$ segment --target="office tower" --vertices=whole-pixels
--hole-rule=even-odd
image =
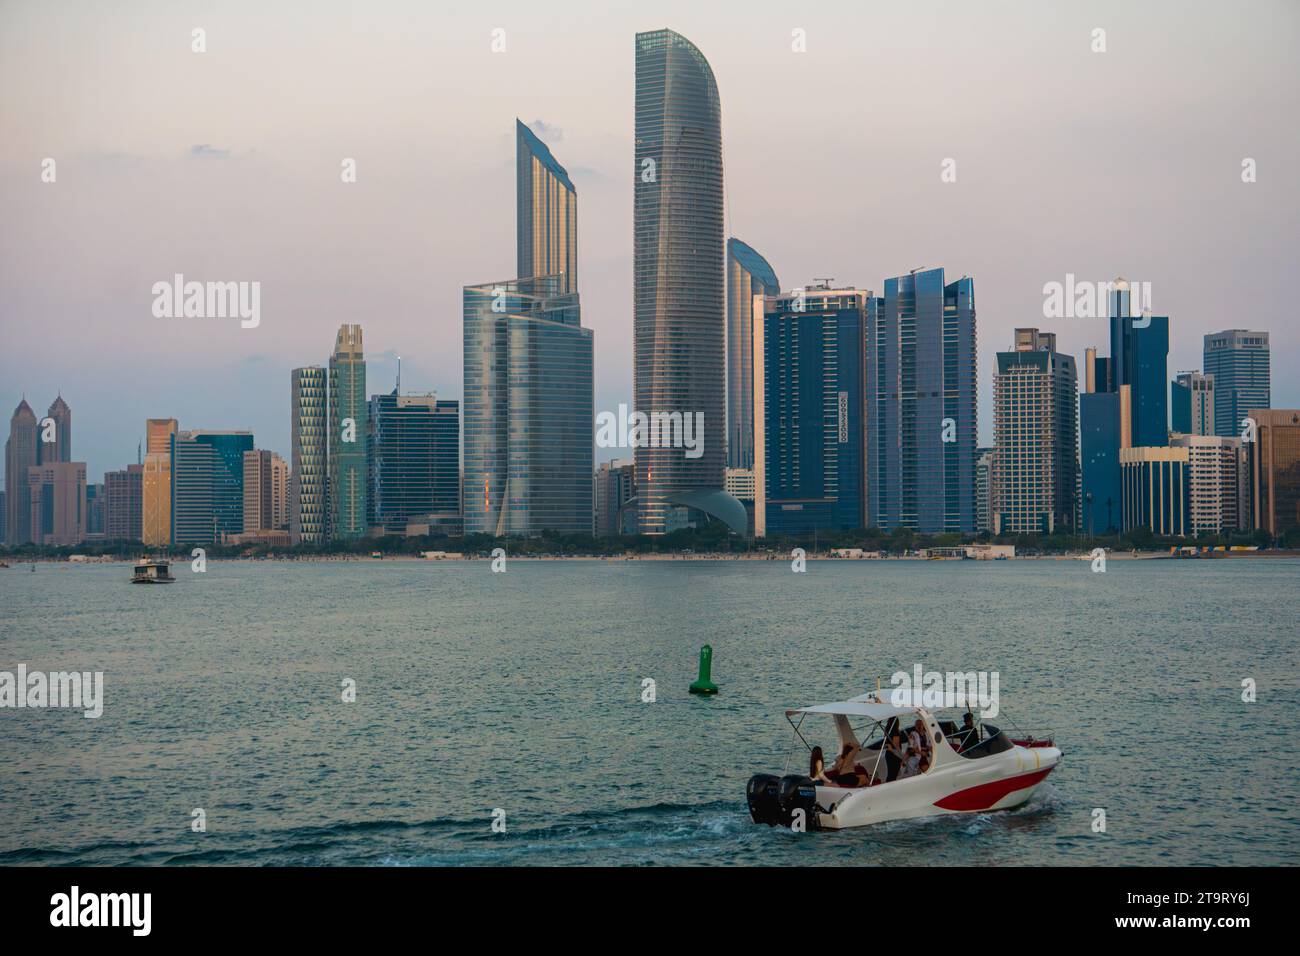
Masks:
[[[143,463],[142,492],[142,542],[151,546],[168,544],[172,541],[171,524],[172,491],[171,484],[171,440],[177,432],[178,424],[175,418],[163,419],[148,419],[146,423],[146,453]]]
[[[516,119],[517,211],[517,273],[519,277],[561,276],[560,290],[564,293],[577,293],[577,223],[576,190],[564,167],[558,163],[547,146],[527,126]]]
[[[328,540],[329,512],[328,429],[328,375],[326,369],[318,366],[293,369],[291,376],[291,459],[289,501],[291,538],[294,543],[321,544]]]
[[[12,547],[30,542],[34,539],[31,518],[31,503],[28,473],[30,468],[39,462],[38,423],[33,411],[23,397],[11,417],[9,436],[6,442],[5,471],[6,505],[6,543]]]
[[[1197,371],[1179,372],[1170,387],[1170,400],[1171,432],[1188,435],[1213,435],[1215,431],[1215,388],[1214,377]]]
[[[1122,526],[1122,488],[1120,458],[1124,417],[1120,392],[1083,393],[1079,397],[1080,467],[1081,485],[1081,530],[1090,535],[1119,531]]]
[[[578,294],[563,292],[562,276],[529,277],[463,289],[464,326],[464,524],[466,533],[532,536],[547,531],[588,535],[592,534],[593,386],[593,342],[591,330],[581,327]]]
[[[214,493],[221,482],[225,468],[218,450],[211,442],[199,442],[190,431],[179,431],[170,436],[171,545],[211,544],[220,541]]]
[[[288,470],[285,461],[276,453],[266,449],[251,449],[243,452],[242,474],[243,516],[242,534],[251,534],[285,530],[281,523],[285,514],[284,497],[284,487]]]
[[[992,530],[996,533],[1051,533],[1058,529],[1073,529],[1076,525],[1076,498],[1078,481],[1076,405],[1077,395],[1077,373],[1073,357],[1055,351],[1055,335],[1030,328],[1016,330],[1013,351],[998,353],[994,387],[995,444],[992,480]]]
[[[753,469],[753,326],[756,313],[761,322],[763,306],[760,298],[780,295],[779,280],[769,263],[751,247],[733,236],[727,243],[727,319],[726,338],[727,360],[727,466],[732,469]]]
[[[974,475],[976,440],[976,319],[972,279],[965,277],[946,285],[942,267],[886,280],[883,304],[875,321],[869,322],[867,352],[869,525],[891,530],[901,527],[924,533],[969,532],[975,529]]]
[[[405,534],[407,525],[419,517],[420,523],[454,529],[459,522],[460,506],[459,435],[459,401],[439,401],[434,393],[401,395],[396,388],[391,394],[370,397],[368,446],[369,478],[367,491],[368,525],[386,534]]]
[[[994,448],[977,448],[975,475],[976,515],[976,531],[980,533],[992,531],[992,475],[994,459]]]
[[[1124,533],[1144,526],[1158,536],[1186,536],[1190,529],[1189,449],[1185,447],[1171,447],[1166,445],[1154,447],[1130,447],[1119,450],[1123,500],[1121,508]]]
[[[754,326],[754,347],[763,351],[761,379],[756,373],[754,388],[763,390],[764,427],[753,454],[763,456],[765,534],[794,534],[863,528],[866,508],[866,428],[864,420],[866,327],[874,295],[869,291],[815,287],[766,299],[762,323]],[[755,476],[755,514],[760,507]]]
[[[1098,356],[1096,347],[1087,347],[1085,351],[1085,365],[1084,370],[1085,382],[1084,393],[1091,393],[1116,391],[1112,376],[1110,359]]]
[[[1245,472],[1245,459],[1241,439],[1199,434],[1177,433],[1171,436],[1170,446],[1187,448],[1189,459],[1189,535],[1215,535],[1241,528],[1240,496],[1247,490],[1242,483]]]
[[[223,536],[243,533],[244,511],[244,453],[254,448],[254,436],[248,431],[221,431],[197,429],[189,433],[193,441],[211,446],[215,451],[212,497],[213,516],[215,521],[215,540],[220,541]]]
[[[329,491],[329,537],[336,540],[361,538],[366,532],[366,440],[367,428],[366,377],[361,326],[344,324],[340,327],[329,363],[329,418],[328,455]]]
[[[1215,385],[1215,413],[1213,434],[1226,437],[1241,436],[1245,419],[1250,408],[1267,409],[1271,404],[1270,350],[1268,332],[1235,329],[1208,334],[1204,337],[1203,373],[1213,376]]]
[[[1121,278],[1114,280],[1114,290],[1110,296],[1110,328],[1112,385],[1116,390],[1125,385],[1130,387],[1129,425],[1133,446],[1167,446],[1169,433],[1167,360],[1169,336],[1169,321],[1167,316],[1131,315],[1129,282]]]
[[[105,536],[106,517],[105,500],[105,483],[91,483],[87,482],[86,489],[85,538],[103,540]]]
[[[49,461],[28,467],[27,479],[32,541],[39,545],[65,546],[79,544],[86,536],[86,464],[82,462]]]
[[[46,418],[53,423],[53,428],[47,430],[47,420],[42,420],[38,431],[39,439],[38,453],[39,463],[54,462],[67,462],[71,460],[71,438],[72,414],[69,406],[60,394],[49,407]]]
[[[1293,542],[1296,529],[1300,527],[1300,410],[1247,408],[1243,417],[1251,417],[1256,423],[1255,442],[1249,442],[1251,497],[1253,526],[1266,531],[1277,539],[1286,536]]]
[[[465,532],[497,535],[538,535],[545,531],[590,535],[593,527],[593,457],[594,384],[592,331],[583,327],[576,281],[576,192],[568,176],[546,146],[517,121],[517,254],[520,276],[512,280],[463,288],[464,422],[463,514]]]
[[[105,492],[105,536],[108,540],[137,541],[142,540],[143,518],[143,478],[144,466],[140,464],[129,464],[125,470],[106,472],[104,484]]]
[[[703,414],[702,455],[688,458],[680,446],[635,448],[640,532],[658,535],[707,515],[724,521],[738,534],[745,534],[744,507],[724,492],[726,428],[723,177],[719,96],[711,67],[696,46],[673,31],[661,30],[636,35],[636,63],[634,221],[634,410],[654,421],[670,416],[695,421]]]
[[[632,462],[620,460],[602,463],[597,470],[595,478],[595,536],[605,538],[636,531],[634,517],[628,515],[626,505],[635,497],[635,467]]]

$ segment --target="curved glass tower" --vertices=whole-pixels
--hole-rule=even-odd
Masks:
[[[754,296],[776,296],[781,293],[779,280],[767,260],[746,243],[732,236],[727,243],[727,379],[728,415],[727,466],[733,468],[751,469],[754,465],[753,403],[753,344]],[[757,318],[763,321],[762,311]]]
[[[703,449],[697,457],[687,457],[682,448],[642,446],[635,450],[640,532],[650,534],[666,533],[693,508],[724,519],[735,529],[740,511],[738,534],[745,531],[743,506],[725,494],[725,361],[723,176],[719,97],[713,73],[705,57],[690,41],[668,29],[636,35],[635,183],[634,196],[634,390],[636,410],[653,422],[656,416],[703,416]]]
[[[565,169],[555,158],[548,147],[527,126],[516,119],[517,199],[517,261],[519,277],[561,275],[561,292],[577,292],[577,229],[576,190]]]

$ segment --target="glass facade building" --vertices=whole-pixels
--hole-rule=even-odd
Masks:
[[[1120,530],[1122,523],[1122,493],[1119,455],[1121,447],[1122,423],[1121,394],[1115,390],[1080,394],[1079,399],[1080,463],[1081,485],[1081,530],[1091,535]]]
[[[125,470],[106,472],[104,484],[105,492],[105,536],[107,540],[141,541],[143,521],[143,464],[129,464]]]
[[[1270,345],[1268,332],[1242,330],[1238,329],[1209,334],[1204,337],[1203,371],[1215,379],[1214,427],[1210,433],[1225,437],[1241,436],[1244,420],[1251,408],[1266,409],[1271,405]]]
[[[366,530],[366,442],[367,426],[366,373],[361,325],[343,324],[337,334],[335,350],[329,360],[329,413],[328,462],[329,484],[329,539],[353,539],[362,537]]]
[[[1128,532],[1140,527],[1149,528],[1155,535],[1180,537],[1188,535],[1190,528],[1190,483],[1189,452],[1186,447],[1126,447],[1120,450],[1120,461],[1123,501],[1122,505],[1123,531]]]
[[[863,416],[865,388],[865,330],[872,293],[849,289],[810,289],[767,299],[760,342],[763,351],[762,376],[755,386],[763,389],[765,421],[756,455],[762,453],[766,534],[790,534],[864,527],[865,505],[866,428]]]
[[[212,504],[217,540],[224,534],[238,534],[244,531],[244,453],[254,449],[254,436],[248,431],[222,431],[194,430],[189,433],[195,442],[210,445],[215,452],[212,497]]]
[[[566,293],[577,291],[577,223],[576,190],[564,167],[560,165],[546,145],[524,123],[516,120],[517,204],[517,275],[523,277],[561,275],[561,290]]]
[[[564,277],[547,275],[467,287],[463,290],[464,406],[464,477],[463,508],[466,533],[532,536],[548,530],[591,535],[593,525],[593,340],[591,330],[581,327],[578,294],[563,292]]]
[[[973,280],[967,277],[946,284],[942,267],[886,280],[883,301],[877,317],[869,323],[867,346],[868,484],[869,524],[887,530],[903,527],[922,533],[969,532],[975,531],[976,383],[977,348]]]
[[[753,409],[753,327],[755,316],[755,296],[776,296],[780,294],[779,280],[769,263],[749,245],[733,237],[728,240],[727,273],[727,467],[752,469],[754,456]]]
[[[294,369],[291,374],[291,450],[289,499],[290,529],[292,541],[319,544],[328,540],[329,507],[328,436],[329,427],[328,404],[328,371],[324,368],[317,366]]]
[[[190,432],[182,431],[169,436],[170,451],[171,533],[170,543],[174,545],[195,544],[209,544],[219,540],[213,494],[219,472],[223,469],[216,447],[210,443],[197,441]]]
[[[653,419],[657,416],[703,417],[704,438],[701,456],[688,459],[680,447],[638,447],[635,451],[640,532],[659,535],[703,512],[726,521],[739,535],[747,530],[743,506],[725,493],[726,444],[724,203],[720,103],[715,77],[705,57],[690,41],[669,29],[636,34],[634,184],[634,410]]]
[[[1206,375],[1199,372],[1179,372],[1170,386],[1170,429],[1172,433],[1206,436],[1215,434],[1215,387],[1213,375]]]
[[[1116,390],[1125,385],[1131,386],[1130,423],[1132,445],[1150,447],[1167,445],[1169,435],[1168,370],[1169,320],[1166,316],[1131,316],[1129,283],[1117,278],[1110,300],[1110,330],[1112,387]]]
[[[401,395],[396,388],[391,394],[370,397],[368,445],[369,477],[367,492],[368,526],[388,534],[403,534],[412,519],[438,515],[444,523],[460,519],[459,401],[438,401],[435,394]]]

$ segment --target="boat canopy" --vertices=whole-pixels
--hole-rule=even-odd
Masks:
[[[891,703],[880,703],[873,694],[851,700],[817,705],[785,711],[787,718],[800,714],[824,714],[865,717],[875,721],[881,721],[891,718],[914,714],[918,710],[915,705],[897,706]]]

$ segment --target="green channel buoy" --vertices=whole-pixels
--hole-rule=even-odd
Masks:
[[[712,650],[711,645],[705,644],[700,651],[698,679],[690,685],[689,690],[691,694],[712,695],[718,693],[718,688],[711,680],[711,672]]]

